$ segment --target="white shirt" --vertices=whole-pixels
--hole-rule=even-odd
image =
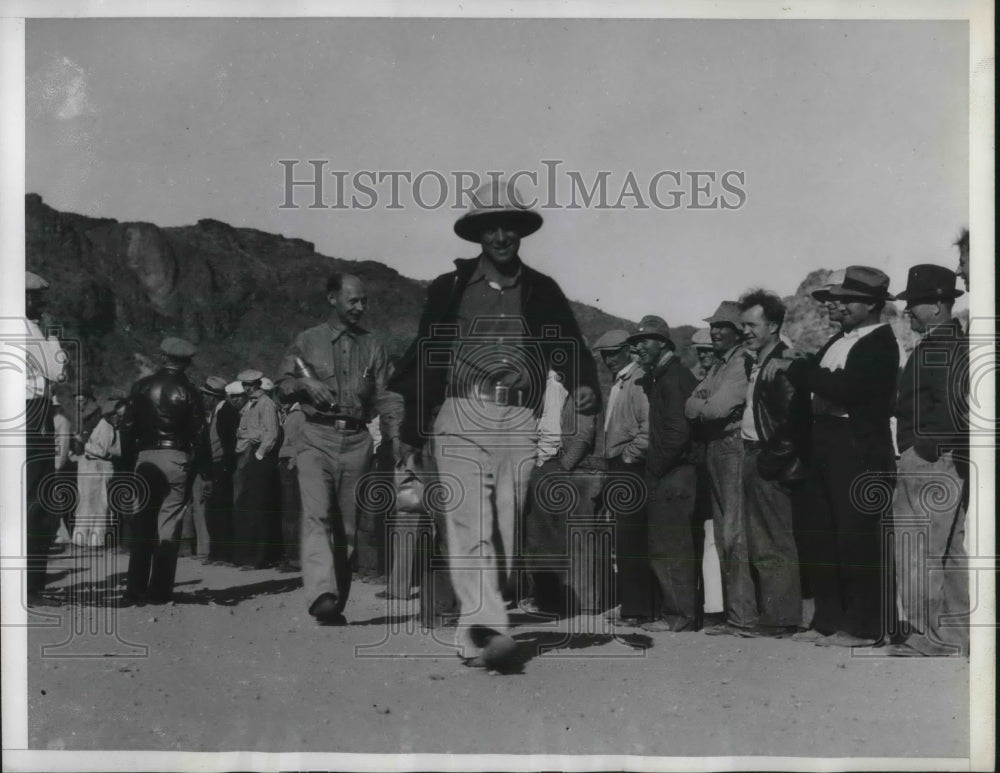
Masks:
[[[555,371],[549,369],[543,401],[543,409],[538,424],[539,437],[536,452],[536,465],[540,466],[558,453],[562,442],[561,414],[564,402],[568,396],[568,392]]]
[[[635,361],[631,361],[617,373],[609,394],[605,413],[604,430],[607,431],[612,414],[612,409],[622,390],[625,379],[633,370],[639,367]]]

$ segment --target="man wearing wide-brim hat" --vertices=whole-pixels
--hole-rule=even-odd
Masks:
[[[884,603],[889,585],[883,549],[882,521],[890,504],[878,496],[866,497],[858,486],[879,486],[878,479],[891,477],[896,465],[890,423],[899,367],[899,348],[891,327],[879,319],[885,303],[891,299],[888,276],[876,267],[848,266],[843,280],[826,291],[842,307],[841,332],[833,336],[816,355],[796,360],[772,358],[761,375],[769,379],[772,368],[785,369],[792,386],[812,393],[812,456],[806,484],[811,511],[808,532],[797,535],[801,565],[807,568],[816,606],[811,628],[792,638],[825,646],[872,646],[883,638],[892,610]]]
[[[637,331],[627,339],[637,352],[637,362],[645,372],[643,381],[649,401],[649,438],[645,464],[646,507],[617,522],[617,557],[621,603],[618,623],[624,625],[641,625],[645,630],[678,632],[698,630],[701,616],[698,595],[698,567],[695,560],[694,511],[696,472],[689,456],[691,435],[690,426],[684,415],[684,404],[696,384],[694,377],[677,356],[668,324],[659,316],[647,315],[641,319]],[[656,590],[651,594],[650,573]]]
[[[466,492],[442,518],[447,527],[449,553],[457,562],[451,575],[462,610],[457,637],[468,664],[507,670],[516,666],[517,648],[508,634],[509,622],[498,575],[511,573],[515,523],[526,502],[528,476],[517,471],[529,468],[535,452],[533,437],[545,387],[548,363],[553,364],[578,412],[595,414],[600,406],[596,367],[565,296],[555,281],[524,264],[520,256],[521,240],[538,230],[543,220],[505,179],[493,179],[474,194],[467,212],[454,225],[456,235],[481,247],[477,258],[455,260],[456,268],[432,281],[416,340],[402,360],[388,386],[407,407],[400,433],[400,456],[406,458],[421,451],[429,441],[443,481],[458,480]],[[494,525],[499,542],[494,544]]]
[[[910,268],[906,289],[896,299],[905,302],[912,329],[922,336],[910,356],[900,379],[896,406],[899,471],[893,505],[897,582],[910,633],[905,642],[888,648],[891,656],[963,656],[969,652],[969,575],[964,544],[969,473],[968,432],[969,349],[959,321],[952,316],[953,303],[963,292],[956,288],[956,273],[938,265],[924,264]],[[932,504],[926,495],[932,488],[941,493]]]
[[[145,484],[141,493],[145,499],[133,519],[125,601],[131,603],[168,603],[172,596],[185,509],[190,500],[192,479],[197,461],[207,455],[203,431],[205,420],[202,395],[185,373],[197,351],[192,343],[176,337],[166,337],[161,343],[162,365],[157,372],[138,381],[132,386],[127,414],[137,453],[135,473]]]

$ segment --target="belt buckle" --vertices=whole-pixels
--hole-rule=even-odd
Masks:
[[[498,383],[494,385],[494,401],[498,406],[505,407],[509,405],[509,387]]]

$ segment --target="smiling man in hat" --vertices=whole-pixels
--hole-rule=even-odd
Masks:
[[[205,454],[203,432],[205,418],[202,396],[185,372],[197,350],[193,344],[177,337],[167,337],[161,342],[162,364],[157,372],[133,384],[126,413],[126,422],[131,429],[137,455],[135,472],[145,483],[143,494],[149,494],[133,519],[125,600],[134,603],[168,603],[172,596],[185,509],[190,500],[192,480],[198,455]]]
[[[705,445],[705,464],[716,548],[718,552],[722,579],[725,622],[705,628],[708,634],[732,634],[754,625],[757,620],[757,604],[748,560],[745,524],[740,511],[740,473],[743,451],[740,428],[746,398],[747,380],[739,303],[722,301],[714,314],[707,318],[716,361],[704,379],[697,386],[685,405],[685,415],[691,422],[695,440]]]
[[[884,603],[887,576],[882,543],[882,519],[889,507],[875,496],[876,512],[868,506],[864,487],[878,487],[895,472],[895,459],[890,424],[899,366],[899,348],[891,327],[879,319],[889,295],[889,276],[875,267],[849,266],[842,282],[827,289],[828,296],[839,303],[841,332],[833,336],[816,355],[792,361],[773,357],[768,364],[787,369],[788,380],[795,388],[812,392],[812,434],[811,467],[805,483],[812,512],[807,525],[814,543],[800,559],[809,564],[815,608],[811,629],[792,637],[826,646],[872,646],[883,638],[893,605]],[[768,379],[772,371],[766,369],[761,374]]]
[[[517,647],[508,634],[509,622],[501,588],[513,565],[515,525],[524,506],[535,450],[534,435],[550,362],[558,373],[575,411],[596,415],[600,405],[595,363],[583,340],[571,308],[556,282],[521,262],[520,241],[542,227],[541,215],[525,207],[511,184],[496,178],[473,194],[469,209],[453,226],[457,236],[481,246],[479,257],[456,260],[456,268],[432,281],[417,336],[394,375],[389,387],[407,408],[401,430],[400,457],[418,455],[428,442],[443,481],[460,481],[464,492],[442,516],[446,526],[452,579],[462,610],[456,641],[468,664],[509,671],[518,665]]]
[[[951,312],[955,299],[964,293],[956,288],[956,273],[941,266],[925,264],[910,268],[906,290],[896,297],[905,302],[912,329],[923,336],[911,354],[900,379],[896,408],[898,445],[901,453],[893,509],[898,587],[911,632],[904,643],[890,647],[890,656],[959,656],[968,654],[969,575],[964,544],[966,508],[963,490],[968,484],[968,341]],[[941,495],[931,499],[926,494],[933,489]]]
[[[683,407],[695,386],[695,378],[677,356],[667,323],[660,317],[649,315],[642,318],[636,332],[627,339],[638,351],[638,364],[645,372],[643,382],[649,401],[649,436],[645,467],[646,507],[628,518],[619,519],[617,531],[617,556],[621,600],[620,625],[642,625],[646,631],[696,631],[701,623],[698,583],[699,568],[696,562],[694,511],[696,490],[696,471],[689,457],[691,432]]]

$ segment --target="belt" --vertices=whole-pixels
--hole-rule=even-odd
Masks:
[[[164,450],[162,449],[178,450],[189,454],[191,450],[190,444],[182,441],[168,440],[161,440],[151,443],[142,443],[137,445],[137,451]]]
[[[327,426],[343,431],[353,431],[355,432],[367,430],[367,424],[361,420],[352,417],[342,416],[326,416],[318,414],[307,415],[307,421]]]
[[[499,406],[506,406],[510,405],[521,407],[526,405],[528,394],[527,390],[521,389],[514,389],[497,384],[491,385],[484,384],[478,387],[466,387],[448,384],[445,391],[446,397],[453,397],[479,400],[485,402],[493,403]]]

